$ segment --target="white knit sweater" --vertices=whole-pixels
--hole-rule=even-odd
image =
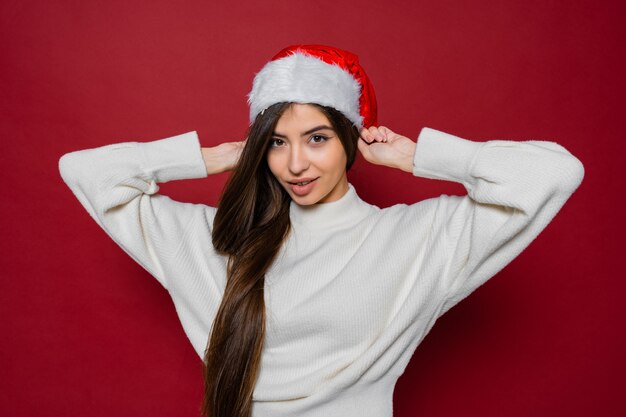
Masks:
[[[438,317],[507,265],[543,230],[582,181],[584,171],[581,162],[560,145],[546,141],[471,141],[425,127],[418,136],[413,172],[415,176],[461,182],[467,190],[468,196],[442,196],[410,205],[399,204],[382,210],[361,200],[353,187],[339,201],[307,207],[291,205],[292,230],[266,277],[265,296],[268,322],[260,373],[254,393],[254,417],[391,417],[393,389],[414,351]],[[215,209],[206,205],[178,202],[158,193],[158,183],[207,176],[196,131],[152,142],[126,142],[66,154],[58,161],[61,176],[98,225],[169,291],[186,334],[201,358],[225,287],[226,259],[214,252],[210,238]]]

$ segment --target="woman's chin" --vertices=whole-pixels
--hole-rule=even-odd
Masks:
[[[290,194],[292,201],[300,206],[311,206],[316,204],[320,201],[319,200],[312,196],[299,196],[292,194]]]

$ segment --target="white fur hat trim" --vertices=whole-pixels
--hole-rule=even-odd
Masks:
[[[250,123],[254,121],[257,115],[273,104],[280,102],[315,103],[332,107],[340,111],[360,129],[364,120],[359,111],[360,83],[349,73],[336,64],[328,64],[317,58],[299,52],[267,63],[255,76],[252,89],[248,96],[248,102],[250,106]]]

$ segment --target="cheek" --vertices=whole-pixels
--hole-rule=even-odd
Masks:
[[[338,147],[336,146],[329,150],[323,158],[327,171],[332,171],[340,175],[345,171],[347,162],[347,157],[343,148],[340,144]]]
[[[284,165],[279,155],[273,152],[269,152],[266,158],[268,166],[270,170],[274,176],[278,177],[279,172],[281,171],[281,167]]]

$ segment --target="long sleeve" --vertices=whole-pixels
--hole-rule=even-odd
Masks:
[[[434,245],[443,249],[445,256],[440,258],[445,264],[440,266],[442,284],[448,294],[441,313],[446,311],[499,271],[527,247],[554,217],[582,181],[584,174],[583,164],[562,146],[556,143],[547,141],[517,141],[495,140],[480,142],[471,141],[425,127],[419,135],[414,159],[413,174],[422,177],[454,181],[463,184],[467,190],[467,196],[444,196],[439,202],[436,221],[440,225]]]
[[[208,177],[202,156],[200,144],[196,132],[188,133],[150,142],[125,142],[64,154],[59,161],[59,168],[62,178],[98,225],[127,253],[161,283],[164,287],[168,289],[168,278],[165,273],[165,264],[171,260],[184,238],[187,225],[205,215],[204,205],[178,202],[166,196],[158,194],[159,188],[158,184],[172,180]]]
[[[553,218],[581,182],[584,172],[581,162],[556,143],[540,141],[472,141],[425,127],[418,137],[413,162],[413,175],[423,177],[463,183],[468,193],[460,196],[443,195],[411,204],[398,204],[381,209],[363,202],[352,186],[341,199],[307,208],[292,204],[290,214],[293,226],[284,249],[269,272],[266,280],[268,324],[261,369],[254,397],[265,415],[391,415],[393,384],[404,371],[415,349],[442,314],[503,268],[526,248]],[[282,405],[291,410],[281,413]]]

